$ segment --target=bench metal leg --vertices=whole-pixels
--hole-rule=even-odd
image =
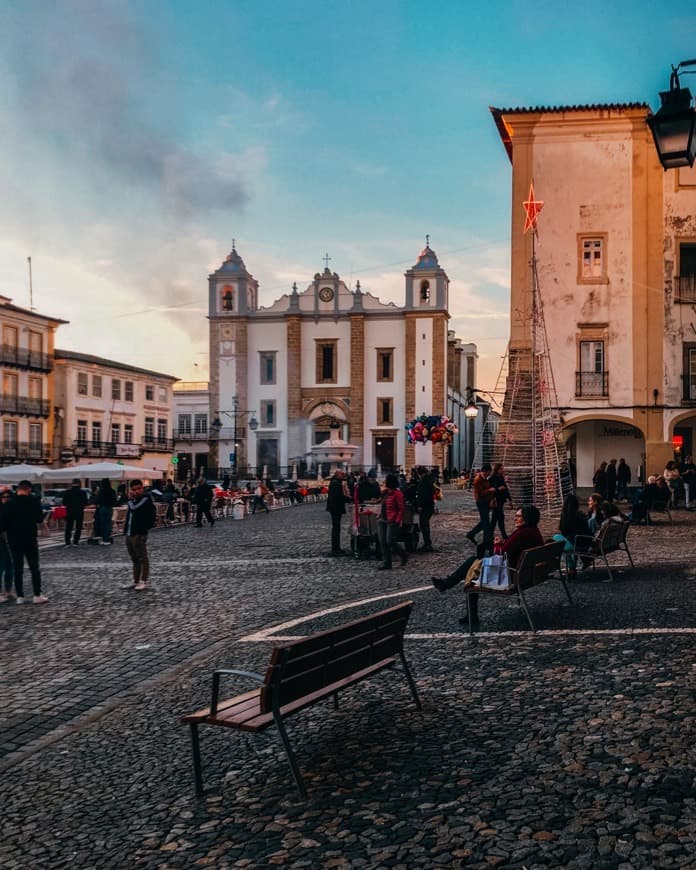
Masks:
[[[204,792],[202,777],[202,771],[198,727],[198,723],[190,723],[190,729],[191,737],[194,772],[194,777],[196,796],[201,797]]]
[[[275,720],[296,785],[302,799],[307,801],[307,794],[305,785],[298,766],[284,725],[282,719],[279,715],[274,715]]]
[[[628,556],[631,567],[634,568],[634,563],[629,549],[627,545],[625,544],[624,543],[624,548],[627,555]]]
[[[532,632],[536,632],[529,610],[526,603],[522,589],[518,585],[518,593],[521,604],[524,610],[530,625]]]
[[[610,582],[611,581],[615,580],[614,579],[609,562],[608,561],[607,556],[603,553],[603,557],[608,573]]]
[[[409,668],[404,654],[402,650],[399,650],[399,654],[406,676],[416,707],[419,711],[423,709],[417,692],[416,686]]]
[[[559,576],[565,592],[570,604],[573,605],[573,601],[570,593],[566,578],[563,572],[559,570]]]
[[[336,711],[339,707],[339,699],[338,692],[333,693],[333,706]]]

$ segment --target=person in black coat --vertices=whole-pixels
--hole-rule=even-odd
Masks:
[[[505,527],[504,508],[507,501],[512,501],[504,473],[503,464],[498,462],[493,465],[492,473],[489,479],[489,484],[495,491],[494,499],[495,503],[491,505],[490,532],[493,533],[497,524],[503,540],[507,538]]]
[[[6,535],[14,566],[14,579],[17,604],[24,604],[23,579],[23,568],[25,558],[30,570],[33,589],[33,604],[47,603],[48,598],[42,594],[42,579],[39,564],[38,537],[38,526],[42,524],[44,516],[40,501],[32,495],[32,486],[30,481],[24,480],[18,484],[16,495],[4,505],[0,517],[0,526],[2,533]]]
[[[350,495],[343,470],[336,470],[329,484],[326,505],[326,510],[330,513],[332,525],[331,542],[331,556],[341,556],[344,552],[341,548],[341,518],[346,512],[346,503],[350,502]]]
[[[617,480],[617,459],[611,459],[606,469],[606,494],[607,500],[613,502],[616,494]]]
[[[81,480],[76,478],[72,480],[72,486],[63,494],[62,503],[66,510],[65,541],[65,547],[71,546],[71,536],[73,546],[78,546],[83,526],[84,510],[88,503],[87,495],[81,487]]]
[[[628,487],[631,482],[631,470],[624,458],[620,458],[617,470],[617,496],[621,499],[628,499]]]
[[[102,540],[102,545],[109,545],[113,544],[112,533],[113,509],[116,505],[117,501],[117,497],[116,493],[112,487],[108,478],[103,478],[100,484],[96,498],[98,527]]]
[[[416,487],[416,500],[419,516],[419,524],[421,533],[423,537],[423,544],[419,551],[424,552],[433,552],[430,527],[430,522],[435,510],[435,493],[434,480],[432,475],[425,466],[417,466],[418,481]]]
[[[206,481],[204,477],[200,477],[190,500],[196,507],[196,527],[202,527],[202,518],[204,514],[211,527],[214,527],[214,520],[211,514],[211,508],[214,495],[213,489]]]
[[[600,465],[595,472],[593,479],[593,485],[595,492],[599,493],[602,499],[605,500],[607,496],[607,462],[601,462]]]

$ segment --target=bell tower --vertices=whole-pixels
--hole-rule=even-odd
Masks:
[[[448,294],[449,280],[447,275],[440,265],[436,254],[429,245],[430,237],[426,234],[426,245],[419,255],[417,263],[405,273],[405,307],[407,311],[448,311]]]

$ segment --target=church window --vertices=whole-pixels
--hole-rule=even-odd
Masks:
[[[262,351],[260,354],[260,383],[263,385],[271,385],[276,383],[276,351]]]
[[[265,400],[261,402],[261,425],[265,427],[271,427],[275,426],[276,416],[275,412],[276,402],[273,400]]]
[[[336,383],[337,379],[337,339],[330,340],[318,340],[316,343],[316,377],[317,383]]]
[[[420,296],[421,304],[428,303],[430,300],[430,285],[428,280],[422,280],[420,284]]]
[[[377,348],[377,382],[393,382],[393,348]]]
[[[391,425],[393,422],[393,398],[377,398],[377,425]]]
[[[225,285],[222,289],[221,299],[222,303],[222,309],[228,311],[234,310],[234,289],[229,285]]]

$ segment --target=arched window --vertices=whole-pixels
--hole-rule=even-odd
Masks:
[[[234,310],[234,289],[229,285],[225,285],[222,289],[221,299],[222,309],[228,311]]]
[[[420,297],[421,303],[425,303],[429,302],[430,298],[430,285],[428,280],[422,280],[420,286]]]

